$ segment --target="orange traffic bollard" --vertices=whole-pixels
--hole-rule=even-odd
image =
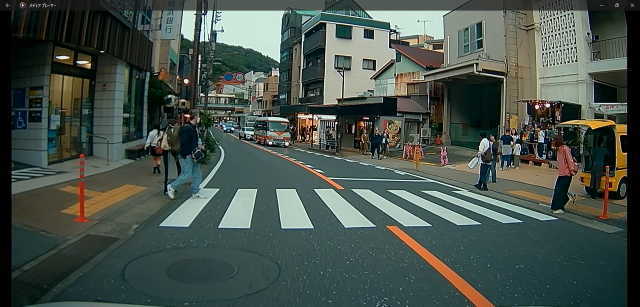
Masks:
[[[609,172],[609,166],[605,166],[605,175],[604,180],[605,178],[604,186],[603,205],[602,214],[597,218],[602,219],[608,219],[608,202],[609,182],[608,178]]]
[[[85,165],[85,158],[84,154],[80,154],[80,171],[79,178],[80,180],[78,186],[79,192],[78,190],[79,202],[79,216],[74,219],[74,221],[82,223],[90,221],[85,217],[84,189],[85,189],[84,177]]]

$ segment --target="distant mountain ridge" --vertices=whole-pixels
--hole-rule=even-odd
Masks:
[[[217,81],[224,73],[229,72],[233,73],[238,72],[244,73],[252,71],[269,73],[274,68],[279,67],[279,62],[252,49],[239,46],[233,46],[218,42],[215,47],[214,56],[222,64],[214,65],[213,73],[209,77],[210,80]],[[192,45],[191,41],[183,37],[181,47],[183,53],[186,53]]]

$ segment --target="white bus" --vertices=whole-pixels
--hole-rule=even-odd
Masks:
[[[254,135],[257,143],[260,144],[272,146],[278,146],[289,147],[291,140],[291,136],[289,122],[286,118],[276,117],[260,117],[255,120],[254,127]]]

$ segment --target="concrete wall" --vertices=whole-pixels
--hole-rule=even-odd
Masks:
[[[327,23],[326,30],[326,36],[324,94],[323,99],[323,104],[333,104],[337,103],[337,99],[341,97],[342,78],[334,68],[335,64],[335,55],[351,56],[351,70],[345,72],[345,88],[344,97],[350,97],[357,96],[368,90],[375,90],[375,84],[371,77],[376,71],[362,69],[362,63],[363,59],[371,59],[376,60],[376,68],[382,66],[395,57],[395,50],[389,47],[389,30],[374,29],[374,39],[364,39],[364,27],[353,25],[352,34],[352,39],[346,39],[336,38],[336,23]]]
[[[446,14],[443,18],[444,26],[444,43],[445,55],[445,66],[452,65],[479,58],[478,57],[500,61],[504,61],[505,55],[505,38],[504,19],[503,12],[498,10],[488,11],[475,11],[459,9]],[[483,23],[483,32],[484,40],[482,49],[464,56],[459,56],[458,51],[458,31],[466,27],[482,21]]]
[[[589,106],[593,100],[593,82],[588,73],[588,68],[591,61],[591,50],[589,45],[590,37],[590,31],[588,13],[585,0],[561,0],[562,3],[574,9],[562,11],[548,11],[553,13],[547,16],[542,16],[539,10],[534,10],[534,16],[536,23],[543,27],[545,22],[551,23],[558,18],[562,22],[561,26],[553,28],[549,26],[547,35],[551,35],[545,43],[541,31],[536,31],[536,44],[538,68],[540,99],[559,100],[581,105],[581,118],[586,119],[593,119],[593,109]],[[539,5],[551,5],[552,0],[542,0]],[[566,49],[576,49],[565,54]]]
[[[11,146],[12,154],[12,160],[45,168],[48,164],[47,138],[48,120],[49,84],[50,80],[51,66],[52,44],[44,42],[36,42],[38,43],[24,44],[12,48],[13,53],[11,64],[11,88],[43,87],[42,123],[27,122],[27,129],[21,130],[12,130]]]

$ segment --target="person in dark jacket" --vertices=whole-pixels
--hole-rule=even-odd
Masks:
[[[203,147],[198,134],[196,125],[198,121],[197,115],[190,114],[189,121],[179,130],[180,148],[179,159],[182,173],[172,183],[167,185],[167,194],[171,199],[175,199],[175,188],[185,183],[191,178],[191,190],[193,198],[203,198],[203,196],[199,194],[200,187],[199,186],[202,181],[202,175],[199,164],[193,159],[192,154],[194,150],[198,148],[203,149]]]
[[[592,162],[590,184],[589,194],[592,199],[597,199],[601,183],[601,179],[604,175],[604,171],[605,163],[608,157],[608,153],[606,147],[606,143],[604,138],[600,138],[599,142],[595,143],[598,145],[593,148],[592,153]]]
[[[378,159],[380,159],[380,149],[382,142],[382,136],[379,131],[376,127],[375,132],[371,140],[372,145],[371,147],[371,151],[372,155],[371,157],[373,160],[375,155],[377,152]]]
[[[499,142],[496,142],[495,136],[491,135],[490,134],[490,139],[489,139],[492,152],[492,157],[493,157],[489,171],[491,175],[491,181],[492,183],[496,183],[496,165],[500,151]],[[488,177],[487,180],[488,182]]]

